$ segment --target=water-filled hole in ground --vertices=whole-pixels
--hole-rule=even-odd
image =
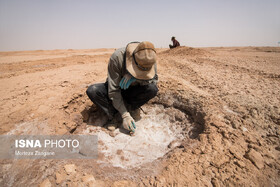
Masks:
[[[91,116],[89,121],[91,125],[88,125],[82,132],[82,134],[88,134],[97,135],[99,144],[98,145],[99,156],[98,163],[108,164],[114,167],[118,167],[128,169],[141,166],[143,164],[151,162],[163,156],[174,148],[180,146],[181,142],[188,138],[190,131],[194,128],[194,124],[191,121],[190,117],[185,113],[176,108],[170,107],[167,108],[159,104],[154,104],[152,105],[146,105],[142,107],[144,112],[141,112],[141,119],[136,122],[136,132],[133,137],[123,132],[121,127],[114,131],[114,136],[106,129],[100,126],[106,122],[106,117],[97,112],[98,116]]]

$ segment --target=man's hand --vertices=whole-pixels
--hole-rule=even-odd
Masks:
[[[128,74],[125,74],[123,78],[121,80],[119,85],[121,88],[122,89],[126,90],[130,85],[132,83],[137,80],[134,78],[134,77],[127,73]]]
[[[129,112],[125,112],[122,116],[123,122],[123,127],[133,133],[135,132],[136,127],[134,119],[132,118]]]

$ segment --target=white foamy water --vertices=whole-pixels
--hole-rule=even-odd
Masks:
[[[137,128],[134,137],[123,133],[118,129],[114,133],[117,135],[114,137],[110,136],[107,131],[106,131],[100,127],[92,126],[88,127],[83,133],[88,134],[93,134],[98,135],[99,145],[99,153],[104,155],[98,162],[104,163],[108,163],[116,167],[127,168],[131,168],[139,166],[145,163],[151,162],[165,155],[170,150],[168,146],[172,141],[181,139],[183,138],[181,134],[182,129],[175,125],[172,126],[169,120],[169,116],[163,112],[163,108],[157,108],[152,109],[148,109],[149,114],[147,115],[142,114],[142,119],[136,123]]]

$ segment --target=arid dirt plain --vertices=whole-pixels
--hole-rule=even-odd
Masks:
[[[280,186],[280,47],[235,47],[201,48],[180,47],[175,49],[157,49],[158,59],[159,94],[144,106],[141,115],[144,120],[138,122],[139,136],[127,137],[129,151],[124,148],[118,147],[126,136],[119,132],[114,134],[101,127],[106,121],[106,117],[87,97],[85,91],[90,84],[106,81],[108,60],[115,49],[66,50],[7,52],[0,52],[0,134],[60,135],[65,134],[99,134],[100,153],[98,159],[86,160],[47,160],[1,160],[0,175],[0,186],[149,186]],[[140,158],[136,157],[139,150],[144,151]],[[140,139],[146,134],[148,139]]]

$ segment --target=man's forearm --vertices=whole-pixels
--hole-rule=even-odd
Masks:
[[[114,108],[118,110],[118,111],[122,116],[126,111],[127,113],[127,110],[124,103],[121,93],[114,93],[110,98],[112,101]]]

